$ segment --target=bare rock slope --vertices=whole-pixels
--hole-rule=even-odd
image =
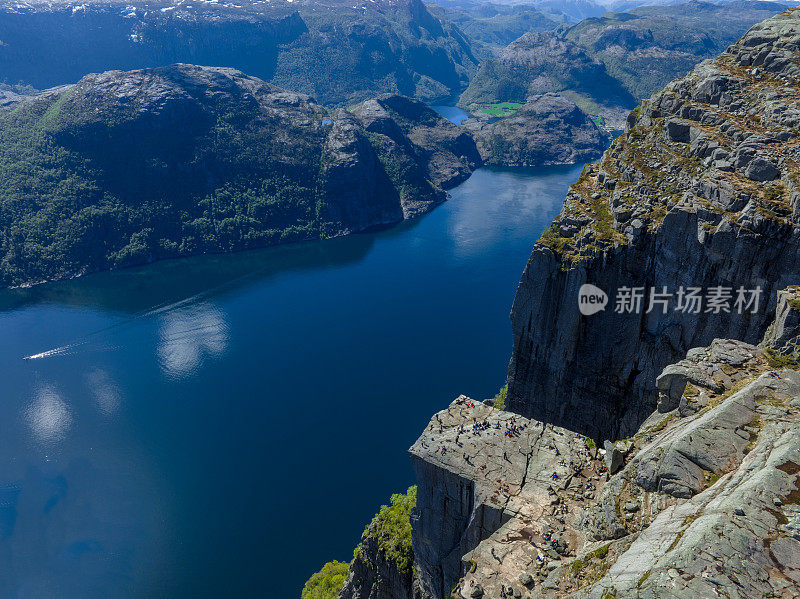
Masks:
[[[798,214],[800,161],[800,68],[796,59],[800,46],[800,11],[791,10],[759,24],[717,59],[704,62],[686,77],[675,81],[631,113],[626,132],[611,145],[597,165],[588,166],[569,191],[561,214],[537,243],[520,282],[512,310],[513,352],[508,374],[510,410],[596,437],[623,437],[632,434],[657,405],[655,378],[664,366],[679,359],[692,347],[708,345],[715,337],[728,337],[752,343],[759,341],[770,321],[777,291],[796,281],[800,271]],[[711,310],[704,303],[699,312],[675,310],[679,288],[699,287],[706,291],[718,287],[762,290],[759,310]],[[660,306],[648,312],[647,296],[640,310],[616,312],[615,300],[623,288],[666,289],[673,301],[665,314]],[[604,312],[584,317],[578,310],[578,291],[584,283],[592,283],[611,296]]]
[[[481,597],[574,598],[643,597],[796,597],[800,591],[800,381],[796,351],[780,358],[770,336],[760,346],[718,338],[709,347],[693,349],[680,364],[663,372],[679,395],[678,405],[666,413],[655,411],[629,439],[604,443],[604,449],[580,434],[515,415],[463,397],[435,416],[411,450],[420,483],[412,524],[417,571],[424,597],[474,599]],[[793,344],[799,340],[800,328],[791,324],[800,312],[790,306],[775,324]]]

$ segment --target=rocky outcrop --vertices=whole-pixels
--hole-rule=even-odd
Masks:
[[[411,542],[410,513],[416,503],[416,487],[411,487],[405,495],[396,494],[392,496],[390,505],[383,506],[367,527],[362,535],[361,542],[355,550],[348,577],[338,595],[339,599],[419,599],[420,595]]]
[[[424,213],[447,198],[445,189],[465,179],[481,161],[473,138],[420,102],[389,94],[347,110],[330,112],[307,96],[278,88],[235,70],[179,64],[156,69],[87,75],[78,83],[31,96],[7,95],[0,112],[0,128],[5,152],[0,165],[0,190],[6,202],[0,216],[0,286],[31,283],[184,255],[259,247],[296,240],[330,237],[397,222]]]
[[[399,569],[396,561],[388,557],[375,536],[366,533],[362,537],[361,543],[350,566],[350,573],[342,589],[338,595],[339,599],[413,599],[418,596],[415,592],[413,571],[409,568],[404,570]]]
[[[776,292],[794,282],[800,271],[798,215],[798,90],[800,86],[794,54],[800,48],[799,13],[792,9],[757,26],[716,60],[704,62],[685,78],[676,80],[630,114],[627,130],[604,155],[599,164],[587,167],[569,191],[561,214],[536,245],[519,286],[511,314],[514,342],[509,371],[508,405],[512,411],[600,438],[625,437],[637,430],[659,402],[656,378],[666,365],[679,359],[692,347],[707,345],[719,336],[756,343],[763,337],[774,311]],[[585,317],[578,308],[579,289],[588,282],[608,294],[606,309]],[[731,296],[725,309],[708,303],[708,294],[718,287]],[[759,305],[736,304],[740,290],[761,290]],[[690,287],[701,288],[703,305],[696,310],[685,300]],[[638,289],[642,304],[616,301]],[[667,294],[668,303],[650,303],[651,291]]]
[[[443,125],[443,120],[435,111],[418,101],[402,96],[387,94],[374,99],[366,101],[354,107],[350,111],[368,133],[385,138],[387,142],[382,147],[383,152],[390,155],[405,152],[418,164],[422,166],[424,178],[445,189],[452,187],[466,180],[475,168],[481,164],[481,157],[474,140],[463,128]]]
[[[603,451],[582,435],[504,412],[462,396],[434,418],[410,451],[427,501],[419,503],[412,519],[415,552],[423,597],[496,597],[555,598],[660,597],[666,589],[679,596],[698,599],[727,593],[742,597],[796,597],[800,591],[800,377],[798,362],[776,368],[775,345],[717,339],[709,347],[692,349],[683,362],[665,370],[680,390],[680,404],[667,413],[655,411],[629,439],[606,443]],[[778,314],[775,330],[791,328],[794,315]],[[612,475],[601,458],[613,452],[619,471]],[[474,524],[488,511],[494,516],[479,527]],[[452,533],[444,544],[441,533]]]
[[[448,592],[468,570],[487,596],[498,596],[501,582],[511,582],[522,573],[532,572],[545,554],[557,558],[573,549],[579,540],[570,536],[557,537],[560,543],[553,544],[548,541],[560,527],[561,510],[559,497],[592,495],[602,483],[597,471],[603,467],[597,453],[588,451],[584,437],[566,430],[523,418],[462,396],[433,418],[424,432],[410,450],[418,481],[418,503],[412,515],[413,546],[423,597],[449,597]],[[592,482],[592,492],[584,489],[583,477]]]
[[[800,358],[800,288],[794,286],[778,292],[776,310],[776,320],[767,330],[763,343],[782,359],[793,360]]]
[[[472,118],[462,124],[474,134],[484,163],[509,166],[522,166],[562,164],[572,164],[597,158],[608,145],[606,134],[599,129],[592,120],[572,102],[556,94],[549,93],[527,97],[527,102],[511,116],[493,122]]]

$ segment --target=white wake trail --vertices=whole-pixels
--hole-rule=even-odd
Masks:
[[[68,355],[78,344],[72,344],[63,346],[42,352],[24,357],[23,360],[32,360],[45,358],[55,356],[59,356]]]

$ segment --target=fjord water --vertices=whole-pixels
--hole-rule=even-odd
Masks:
[[[534,241],[557,213],[566,190],[581,170],[577,167],[479,171],[452,192],[452,199],[425,217],[382,231],[258,251],[168,262],[0,294],[0,597],[36,598],[143,597],[297,597],[304,580],[329,559],[349,560],[364,526],[382,503],[414,482],[406,451],[432,414],[462,392],[476,398],[490,397],[504,382],[511,343],[508,315],[516,286]]]

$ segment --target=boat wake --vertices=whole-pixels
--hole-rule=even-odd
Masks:
[[[54,356],[62,356],[67,355],[73,352],[74,348],[82,344],[77,344],[73,343],[46,351],[24,357],[22,358],[25,360],[32,360],[41,359]]]
[[[231,288],[246,280],[257,278],[262,272],[267,271],[269,267],[263,267],[225,282],[221,284],[188,297],[175,301],[158,304],[115,323],[90,333],[69,344],[35,354],[23,357],[24,360],[34,360],[52,357],[70,355],[76,351],[79,346],[85,346],[92,342],[93,347],[97,343],[93,340],[98,336],[109,331],[126,327],[149,317],[166,314],[202,302],[227,288]],[[97,349],[110,349],[117,346],[105,346]],[[192,332],[190,329],[185,332]]]
[[[97,343],[92,340],[109,331],[126,327],[146,318],[171,312],[184,307],[201,301],[217,289],[212,289],[175,302],[170,302],[154,306],[123,320],[87,334],[74,342],[38,353],[23,357],[22,360],[36,360],[53,357],[72,355],[79,347],[89,345],[91,341],[93,346]],[[105,345],[101,349],[109,349],[113,346]]]

